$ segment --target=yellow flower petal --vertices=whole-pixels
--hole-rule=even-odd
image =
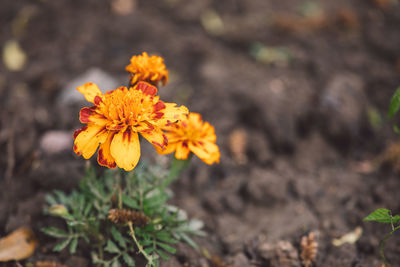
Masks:
[[[189,149],[201,159],[203,159],[202,160],[207,158],[211,155],[218,151],[218,146],[214,144],[207,142],[207,146],[203,141],[200,145],[200,142],[189,142]]]
[[[190,151],[188,147],[187,143],[183,142],[179,143],[178,143],[176,147],[175,157],[178,159],[187,159],[190,153]]]
[[[163,132],[158,128],[154,128],[152,131],[148,132],[141,132],[141,135],[152,144],[155,146],[162,148],[160,149],[165,149],[165,146],[166,148],[168,142],[167,138]]]
[[[175,151],[177,146],[177,143],[168,143],[168,144],[165,148],[164,150],[158,146],[154,146],[157,152],[158,153],[162,155],[170,154],[171,153]]]
[[[92,83],[87,83],[77,88],[76,88],[79,92],[83,94],[86,100],[97,105],[100,103],[103,95],[102,93],[96,84]]]
[[[136,132],[133,132],[129,129],[124,132],[118,132],[113,138],[111,142],[110,151],[111,155],[115,160],[116,164],[120,167],[128,171],[132,170],[137,164],[139,160],[140,156],[140,145],[138,135]]]
[[[220,154],[219,149],[218,151],[211,155],[207,158],[202,159],[206,164],[210,165],[214,163],[219,163],[220,161]]]
[[[92,124],[89,124],[86,128],[81,128],[78,132],[74,134],[75,139],[74,144],[74,150],[77,155],[82,155],[85,159],[89,159],[96,151],[99,145],[100,144],[106,141],[107,135],[108,137],[107,131],[104,127]]]
[[[184,120],[189,112],[187,108],[188,107],[182,106],[176,107],[177,104],[173,103],[163,103],[165,104],[165,108],[159,112],[163,113],[162,117],[157,121],[157,126],[162,127],[164,127],[172,123],[175,123],[181,120]]]
[[[110,149],[111,143],[113,139],[115,133],[113,132],[111,133],[109,133],[105,142],[101,144],[98,152],[98,156],[97,160],[100,165],[103,166],[110,168],[114,168],[116,167],[116,163],[114,159],[111,154]]]
[[[85,107],[80,110],[80,119],[81,123],[92,123],[97,125],[102,126],[106,125],[108,122],[107,118],[103,115],[96,112],[97,111],[97,107],[95,106],[91,107]]]

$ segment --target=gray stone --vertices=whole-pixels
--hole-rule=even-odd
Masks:
[[[58,101],[62,104],[74,104],[79,103],[84,101],[84,96],[75,89],[78,87],[86,83],[91,82],[97,84],[102,92],[104,93],[107,91],[115,89],[121,85],[116,79],[109,74],[98,68],[91,68],[79,76],[67,83],[59,96]]]
[[[72,132],[68,131],[64,131],[52,130],[54,131],[49,131],[43,134],[41,138],[40,139],[40,148],[44,153],[49,154],[49,155],[58,153],[67,150],[71,150],[71,149],[73,145],[73,139]]]
[[[364,84],[361,78],[355,75],[348,73],[343,74],[337,74],[330,80],[320,96],[319,103],[319,122],[321,130],[328,138],[341,148],[345,148],[360,134],[366,118],[365,114],[365,110],[367,106],[367,99],[364,90]]]

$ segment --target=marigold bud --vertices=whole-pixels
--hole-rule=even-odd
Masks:
[[[64,205],[58,204],[54,205],[52,205],[48,210],[51,215],[56,216],[61,216],[69,215],[69,213],[67,209]]]

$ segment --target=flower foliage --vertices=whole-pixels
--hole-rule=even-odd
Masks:
[[[203,122],[201,115],[197,113],[190,113],[187,117],[177,123],[169,124],[163,128],[166,132],[166,136],[168,140],[168,144],[165,150],[155,147],[160,154],[168,154],[175,151],[175,157],[178,159],[187,159],[191,151],[207,164],[219,163],[220,155],[219,149],[216,143],[216,137],[214,127],[207,122]]]
[[[130,63],[126,68],[126,72],[127,71],[131,73],[131,86],[140,81],[145,81],[150,83],[156,85],[161,81],[164,86],[168,81],[168,72],[163,62],[163,58],[155,55],[150,56],[145,52],[143,52],[142,55],[132,56]]]
[[[103,94],[96,84],[90,83],[85,84],[76,89],[82,93],[89,102],[94,103],[94,106],[82,108],[80,112],[80,121],[87,125],[75,131],[74,136],[74,150],[77,155],[81,155],[86,159],[90,158],[96,151],[99,146],[98,157],[98,164],[112,168],[117,166],[128,171],[132,170],[138,163],[140,156],[140,147],[138,133],[161,150],[165,149],[168,141],[161,128],[167,125],[172,124],[184,118],[188,111],[185,106],[176,107],[176,103],[165,103],[158,98],[157,94],[157,88],[145,82],[140,82],[129,89],[125,87],[121,87]]]
[[[137,246],[133,241],[128,231],[125,221],[132,221],[135,226],[135,234],[138,242],[154,260],[154,265],[145,265],[151,267],[158,266],[161,259],[169,259],[170,255],[176,252],[175,244],[180,241],[185,242],[198,250],[198,247],[191,237],[206,235],[202,230],[203,224],[195,219],[189,220],[185,211],[166,203],[171,196],[164,190],[160,190],[159,185],[167,174],[166,170],[156,165],[150,165],[142,161],[134,172],[127,172],[121,173],[116,170],[108,170],[101,176],[97,175],[93,167],[87,168],[85,177],[81,181],[79,187],[68,194],[59,191],[46,195],[46,201],[50,207],[47,212],[64,220],[65,224],[64,228],[49,227],[41,229],[44,233],[60,240],[53,250],[57,251],[68,250],[72,254],[76,253],[86,241],[85,247],[91,250],[93,265],[98,264],[102,266],[138,266],[135,262],[135,256],[138,252]],[[63,206],[65,211],[61,215],[51,212],[53,206]],[[114,183],[119,179],[120,185]]]

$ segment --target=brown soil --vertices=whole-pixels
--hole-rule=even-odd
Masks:
[[[91,67],[101,68],[123,84],[129,78],[123,70],[132,55],[144,51],[155,52],[163,56],[171,73],[171,83],[159,90],[163,98],[186,105],[215,126],[222,155],[220,165],[208,166],[196,159],[173,188],[176,194],[175,204],[187,210],[190,215],[205,222],[209,237],[197,239],[201,246],[230,266],[300,266],[300,238],[312,230],[318,235],[318,251],[315,266],[379,266],[378,243],[390,226],[362,222],[363,218],[375,208],[384,207],[400,212],[400,179],[395,172],[387,168],[375,168],[374,160],[395,137],[385,113],[392,94],[400,82],[400,5],[396,1],[370,0],[267,1],[211,0],[194,1],[172,0],[158,1],[152,0],[138,1],[131,14],[125,16],[112,12],[110,0],[70,1],[3,1],[0,10],[0,45],[16,37],[29,58],[24,71],[11,73],[0,63],[0,208],[0,237],[23,225],[31,227],[38,235],[40,245],[31,260],[56,260],[69,266],[87,266],[91,260],[84,250],[72,257],[65,252],[58,255],[50,251],[56,241],[40,233],[40,228],[52,224],[55,220],[42,214],[45,194],[55,189],[70,191],[83,175],[84,159],[73,156],[72,149],[53,154],[40,145],[40,140],[52,130],[71,131],[79,126],[78,116],[79,104],[67,105],[60,100],[63,87]],[[161,266],[218,266],[218,258],[209,264],[200,253],[180,244],[178,255]],[[287,58],[258,61],[253,57],[257,43],[291,52]],[[363,233],[357,243],[334,247],[331,240],[354,230],[358,226],[362,227]],[[396,234],[385,246],[387,256],[395,266],[400,264],[400,237]],[[0,263],[0,266],[14,266],[16,263]],[[155,155],[145,151],[144,157],[151,158]],[[215,17],[218,13],[224,27]],[[311,8],[313,3],[322,11]]]

